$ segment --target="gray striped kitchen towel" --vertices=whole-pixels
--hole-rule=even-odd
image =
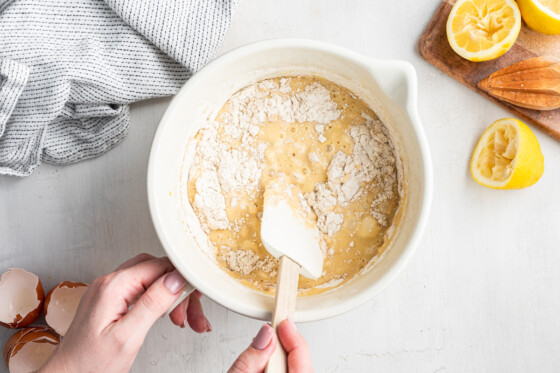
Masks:
[[[129,124],[129,104],[140,100],[174,94],[191,75],[216,55],[231,20],[238,0],[0,0],[0,174],[27,176],[43,161],[59,165],[75,162],[99,155],[121,142],[126,135]]]

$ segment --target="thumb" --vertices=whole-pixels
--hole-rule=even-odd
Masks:
[[[137,334],[143,338],[148,332],[151,327],[174,303],[178,298],[186,283],[186,281],[178,271],[174,270],[173,272],[163,275],[152,284],[137,301],[127,314],[123,316],[119,323],[122,328],[127,331],[128,335],[133,335]]]
[[[276,348],[277,340],[274,332],[271,326],[265,323],[261,328],[257,335],[253,340],[252,344],[244,351],[241,354],[233,364],[228,373],[261,373],[263,372],[270,357]]]
[[[294,323],[291,319],[286,319],[278,325],[278,335],[281,343],[288,355],[287,360],[289,372],[294,373],[313,372],[311,357],[306,341],[303,337],[297,330]]]

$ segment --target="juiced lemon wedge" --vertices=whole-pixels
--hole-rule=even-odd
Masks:
[[[513,118],[505,118],[496,121],[483,133],[474,151],[471,162],[471,174],[475,181],[484,186],[496,189],[521,189],[532,185],[537,182],[544,172],[544,159],[537,139],[531,130],[522,122]]]
[[[518,0],[518,2],[521,12],[523,18],[529,27],[541,33],[554,35],[555,34],[560,34],[560,0]]]
[[[516,40],[521,27],[521,15],[515,0],[458,0],[450,12],[446,28],[448,40],[452,49],[462,57],[471,61],[484,61],[497,58],[509,50]]]

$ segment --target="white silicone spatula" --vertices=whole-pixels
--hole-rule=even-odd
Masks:
[[[272,320],[272,327],[276,330],[278,324],[287,318],[292,318],[295,312],[299,274],[315,279],[321,276],[323,267],[323,256],[319,244],[319,233],[316,227],[310,226],[303,221],[298,213],[296,204],[288,202],[289,198],[284,199],[276,190],[272,198],[268,189],[265,193],[261,230],[261,239],[268,252],[275,257],[280,259],[279,271],[275,299],[275,305]],[[267,366],[265,373],[283,373],[287,372],[286,354],[279,342]]]

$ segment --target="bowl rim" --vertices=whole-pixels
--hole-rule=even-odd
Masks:
[[[159,218],[159,210],[156,202],[155,169],[160,147],[164,146],[164,132],[175,108],[192,85],[204,78],[206,74],[214,69],[220,68],[241,57],[268,49],[299,48],[326,52],[362,65],[372,70],[376,68],[389,66],[398,68],[406,79],[407,91],[406,105],[404,109],[414,130],[422,160],[423,167],[424,189],[421,198],[421,206],[416,223],[405,247],[394,263],[372,286],[354,294],[343,302],[319,309],[296,311],[295,322],[309,322],[333,317],[349,311],[371,300],[391,283],[406,266],[419,244],[428,221],[432,203],[433,185],[433,172],[429,145],[417,111],[417,80],[415,68],[408,62],[400,60],[370,58],[348,49],[325,42],[306,39],[288,39],[284,38],[259,41],[241,46],[223,54],[203,67],[183,85],[171,101],[160,121],[151,146],[147,174],[147,191],[150,214],[158,237],[166,253],[172,262],[191,284],[213,300],[230,310],[249,317],[262,319],[262,312],[252,307],[244,307],[243,302],[235,301],[206,286],[204,282],[179,265],[181,261],[176,255],[176,250],[171,249],[172,245],[168,239],[163,222]]]

